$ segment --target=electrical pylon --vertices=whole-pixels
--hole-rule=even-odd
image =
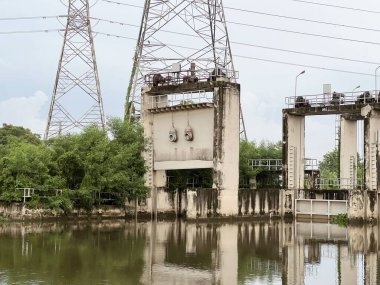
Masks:
[[[232,76],[231,80],[236,82],[236,74],[234,66],[222,0],[146,0],[143,13],[139,35],[134,58],[134,64],[132,70],[127,94],[125,119],[129,120],[134,117],[140,118],[141,104],[141,89],[144,84],[144,76],[153,73],[163,73],[169,71],[174,64],[180,64],[183,69],[189,68],[191,63],[195,63],[199,69],[214,69],[221,68],[231,71]],[[243,140],[247,138],[241,110],[241,136]]]
[[[77,131],[91,125],[95,125],[105,128],[105,119],[96,60],[94,45],[89,13],[89,0],[69,0],[68,5],[68,11],[66,28],[64,36],[64,41],[57,72],[51,104],[48,117],[48,121],[44,138],[46,139],[68,133]]]

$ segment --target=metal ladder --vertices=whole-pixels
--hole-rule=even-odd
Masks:
[[[291,145],[289,149],[288,160],[288,182],[289,188],[294,188],[295,186],[296,167],[296,155],[297,157],[296,149],[297,151],[296,147],[292,146]]]
[[[377,188],[377,145],[376,143],[372,143],[370,147],[370,166],[371,182],[370,180],[371,186],[371,190],[376,190]]]
[[[152,140],[149,140],[147,144],[146,155],[146,164],[147,168],[146,177],[146,183],[149,188],[153,187],[153,148],[153,144]]]
[[[338,148],[339,146],[340,137],[341,121],[341,117],[340,115],[336,115],[335,120],[335,147]]]
[[[356,187],[356,169],[355,157],[354,156],[350,156],[350,170],[349,175],[350,181],[350,185],[352,189]]]

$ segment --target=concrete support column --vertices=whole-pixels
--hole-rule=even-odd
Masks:
[[[283,166],[284,191],[281,192],[280,199],[281,204],[280,209],[281,215],[290,214],[295,214],[295,205],[296,193],[298,189],[304,189],[305,147],[305,117],[293,115],[284,112],[283,117],[283,141],[284,145],[283,150],[284,168]]]
[[[365,171],[365,188],[370,191],[377,191],[380,189],[379,184],[379,163],[380,159],[378,149],[379,136],[380,126],[380,111],[374,109],[368,105],[366,107],[362,108],[361,112],[363,117],[365,117],[364,122],[364,149]]]
[[[238,198],[239,176],[239,158],[240,136],[240,90],[236,87],[231,86],[227,88],[223,87],[218,87],[214,89],[214,102],[215,106],[214,113],[215,120],[214,137],[214,160],[213,187],[220,190],[219,209],[219,213],[224,216],[232,216],[238,214]]]
[[[357,121],[348,119],[341,115],[341,120],[340,127],[341,125],[340,134],[340,178],[343,179],[342,182],[341,189],[354,189],[357,185]]]
[[[285,187],[288,189],[303,189],[304,187],[305,149],[305,117],[288,114],[284,114],[284,118],[283,133],[285,144],[286,144],[285,165],[286,172],[285,177]]]

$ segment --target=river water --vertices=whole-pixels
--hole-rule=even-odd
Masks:
[[[168,285],[207,284],[287,284],[291,285],[306,284],[344,284],[380,284],[378,269],[378,226],[351,227],[347,228],[327,224],[274,221],[270,222],[200,223],[182,221],[137,223],[123,220],[97,222],[41,223],[0,223],[0,284],[162,284]]]

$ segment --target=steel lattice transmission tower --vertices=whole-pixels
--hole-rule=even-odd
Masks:
[[[141,101],[141,89],[144,84],[144,76],[150,74],[171,71],[173,64],[180,64],[182,70],[190,69],[191,63],[195,63],[198,69],[216,69],[220,68],[231,71],[231,74],[237,74],[234,67],[230,44],[222,0],[146,0],[137,45],[127,95],[125,119],[140,117]],[[246,135],[242,111],[241,116],[241,132],[242,138],[246,139]],[[232,77],[231,81],[236,81],[238,77]]]
[[[92,32],[89,13],[89,0],[69,0],[67,20],[63,46],[58,68],[48,119],[45,135],[45,139],[72,132],[75,132],[91,125],[97,125],[105,129],[105,120],[98,73]]]

